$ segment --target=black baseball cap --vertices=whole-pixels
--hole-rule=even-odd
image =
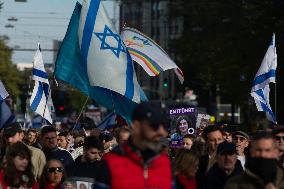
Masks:
[[[217,148],[217,154],[221,154],[219,155],[226,154],[232,154],[236,153],[236,145],[234,143],[225,141],[221,143],[220,143]]]
[[[132,121],[136,121],[134,120],[141,121],[147,121],[153,129],[158,129],[160,124],[162,124],[165,128],[166,117],[164,111],[160,107],[153,103],[149,102],[142,102],[136,106],[132,114]]]
[[[3,133],[6,138],[12,137],[16,135],[16,133],[21,132],[22,130],[21,125],[17,122],[9,124],[8,125],[4,127],[4,129]]]

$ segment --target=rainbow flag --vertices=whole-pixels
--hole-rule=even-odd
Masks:
[[[161,47],[157,43],[147,36],[137,30],[132,28],[126,27],[121,31],[121,37],[125,44],[133,60],[143,67],[144,70],[151,76],[157,76],[161,72],[166,70],[173,69],[178,77],[181,83],[183,83],[184,79],[183,73],[175,63]]]

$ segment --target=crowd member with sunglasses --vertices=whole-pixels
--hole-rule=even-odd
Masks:
[[[238,131],[233,134],[233,142],[235,143],[237,152],[237,157],[240,162],[241,162],[243,169],[245,169],[246,155],[246,151],[245,151],[249,144],[249,141],[250,139],[248,134],[242,131]]]
[[[38,184],[35,180],[35,176],[32,172],[33,167],[31,161],[31,152],[27,146],[23,143],[21,142],[17,142],[10,145],[6,154],[5,159],[2,164],[1,170],[0,173],[0,188],[2,189],[15,188],[26,188],[37,189],[39,188]]]
[[[64,182],[66,175],[65,177],[65,172],[62,163],[58,160],[54,159],[50,159],[44,168],[43,173],[40,180],[40,188],[43,189],[61,189],[62,187],[62,183]]]
[[[284,126],[275,126],[277,127],[273,130],[273,134],[276,141],[278,143],[279,155],[278,157],[280,165],[281,165],[283,169],[284,167]]]
[[[161,152],[161,145],[160,141],[161,137],[165,137],[168,135],[165,123],[166,119],[161,108],[149,102],[142,102],[136,106],[132,114],[132,133],[127,143],[118,146],[107,155],[103,157],[102,166],[97,177],[97,180],[95,188],[104,189],[110,188],[114,189],[119,188],[131,188],[140,189],[151,188],[168,189],[172,188],[173,180],[172,181],[171,165],[170,160],[167,154]]]
[[[279,167],[277,159],[278,153],[278,146],[273,135],[269,132],[265,131],[261,131],[254,135],[250,146],[249,155],[246,164],[246,169],[244,174],[239,175],[228,180],[225,186],[225,189],[284,189],[284,174],[283,169]]]
[[[103,150],[103,145],[100,141],[96,136],[89,136],[85,138],[83,146],[83,155],[76,158],[75,162],[71,164],[67,167],[67,174],[68,178],[71,177],[78,177],[91,178],[95,180],[99,169],[99,162],[101,159],[102,154],[104,149]]]
[[[237,155],[236,146],[234,143],[225,141],[218,145],[216,158],[217,162],[212,166],[206,174],[205,177],[205,181],[204,188],[209,189],[223,189],[226,182],[231,177],[239,175],[243,173],[243,169],[240,163],[237,163]]]

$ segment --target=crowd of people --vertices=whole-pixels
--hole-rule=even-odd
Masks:
[[[264,130],[253,134],[249,134],[241,130],[232,132],[219,126],[209,124],[199,135],[189,134],[185,132],[181,134],[183,145],[178,148],[170,148],[170,138],[166,122],[167,119],[160,108],[146,102],[137,105],[132,115],[132,122],[130,126],[121,126],[103,131],[96,129],[80,132],[67,129],[57,130],[55,126],[43,126],[40,130],[32,129],[24,131],[19,123],[13,123],[5,126],[1,131],[2,139],[0,155],[1,160],[0,179],[0,188],[4,189],[13,188],[51,189],[72,188],[85,188],[106,189],[110,188],[129,189],[224,189],[284,189],[284,126],[276,125],[272,131]]]

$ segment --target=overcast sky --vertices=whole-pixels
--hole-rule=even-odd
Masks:
[[[10,39],[7,44],[12,48],[17,46],[23,49],[35,49],[38,41],[41,43],[41,47],[45,49],[52,49],[52,43],[54,39],[61,40],[63,39],[73,10],[77,1],[78,0],[28,0],[24,3],[20,2],[16,2],[13,0],[0,0],[0,2],[4,2],[3,8],[1,9],[0,16],[0,35],[7,35]],[[14,63],[30,63],[33,59],[34,52],[30,51],[15,51],[12,59]],[[111,19],[114,17],[114,4],[112,0],[104,1],[103,3]],[[53,62],[53,52],[48,52],[44,51],[43,56],[44,62],[50,63]],[[18,19],[17,21],[8,21],[12,16]],[[6,28],[7,24],[13,25],[13,28]]]

